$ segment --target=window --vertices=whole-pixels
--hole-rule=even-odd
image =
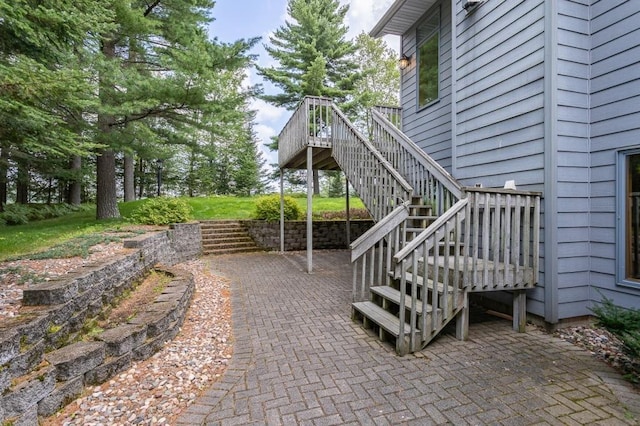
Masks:
[[[439,91],[439,12],[436,12],[419,25],[417,32],[418,88],[418,108],[423,107],[438,99]]]
[[[640,153],[626,154],[625,169],[625,185],[624,228],[625,270],[624,279],[633,282],[640,284]]]

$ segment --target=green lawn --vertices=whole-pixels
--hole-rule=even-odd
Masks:
[[[118,204],[123,219],[99,221],[95,220],[95,210],[81,211],[63,217],[33,222],[26,225],[14,226],[0,226],[0,262],[13,257],[37,252],[72,239],[109,230],[117,230],[131,223],[126,219],[144,200],[137,201]],[[219,219],[252,219],[254,212],[254,207],[257,197],[249,197],[215,196],[217,197],[185,198],[192,207],[194,220]],[[313,213],[337,211],[345,210],[345,198],[318,198],[313,199]],[[351,208],[363,208],[361,201],[356,198],[351,198]],[[295,198],[296,202],[300,205],[302,211],[306,211],[306,198]]]

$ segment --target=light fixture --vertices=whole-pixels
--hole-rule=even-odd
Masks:
[[[486,0],[465,0],[463,3],[463,9],[467,12],[469,12],[479,5],[485,1]]]
[[[410,64],[411,58],[405,54],[403,54],[401,58],[399,60],[399,67],[401,70],[405,70]]]

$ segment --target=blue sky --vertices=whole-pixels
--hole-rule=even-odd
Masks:
[[[269,43],[269,34],[285,23],[286,15],[287,0],[217,0],[213,13],[215,20],[209,27],[209,34],[223,42],[231,42],[242,38],[263,37],[252,53],[259,55],[257,63],[262,66],[268,66],[273,62],[263,48],[263,44]],[[260,140],[260,147],[267,159],[267,163],[277,162],[275,154],[268,151],[262,144],[270,142],[270,137],[279,133],[289,117],[291,113],[283,109],[272,106],[260,100],[254,100],[252,107],[257,113],[255,130]],[[368,32],[394,1],[392,0],[341,0],[341,3],[350,5],[350,9],[346,19],[349,27],[348,38],[353,38],[362,31]],[[251,70],[248,80],[249,84],[263,84],[266,93],[277,93],[275,88],[265,83],[256,75],[255,70]],[[397,50],[399,43],[397,39],[388,39],[389,46]]]

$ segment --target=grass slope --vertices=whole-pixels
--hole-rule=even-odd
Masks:
[[[105,231],[122,229],[131,223],[127,219],[135,209],[145,202],[144,200],[118,204],[123,219],[105,220],[99,221],[95,219],[95,209],[77,212],[62,217],[34,222],[25,225],[15,226],[0,226],[0,261],[41,251],[77,238],[82,238]],[[214,197],[185,198],[193,210],[193,218],[197,220],[218,219],[251,219],[254,214],[256,197],[245,197],[218,196]],[[313,209],[314,213],[345,210],[345,198],[313,198]],[[363,208],[361,201],[356,198],[351,200],[351,208]],[[306,198],[295,198],[302,210],[306,211]]]

